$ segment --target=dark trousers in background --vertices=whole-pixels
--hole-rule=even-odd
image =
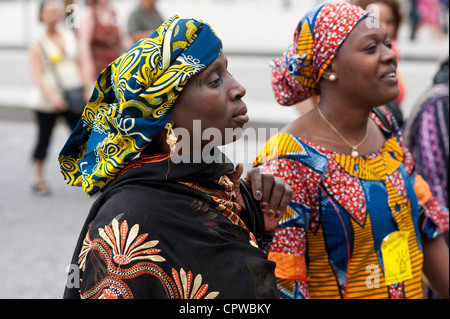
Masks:
[[[44,160],[46,157],[48,148],[54,127],[58,118],[63,117],[73,132],[78,122],[79,116],[69,111],[64,112],[55,114],[53,113],[46,113],[35,111],[35,114],[38,126],[38,136],[36,145],[33,154],[33,160]]]
[[[418,2],[418,0],[411,0],[410,19],[411,26],[410,27],[410,38],[411,40],[415,40],[417,28],[419,23],[419,16],[417,8]]]

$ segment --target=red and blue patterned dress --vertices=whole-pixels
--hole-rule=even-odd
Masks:
[[[356,158],[331,151],[292,135],[280,134],[271,138],[257,156],[254,165],[283,178],[294,189],[294,196],[276,231],[269,258],[277,263],[275,272],[282,298],[422,298],[422,238],[433,238],[448,230],[448,209],[442,206],[431,196],[420,198],[424,203],[418,200],[416,193],[418,186],[423,184],[423,180],[414,172],[414,161],[403,140],[397,126],[389,116],[389,121],[394,127],[393,132],[384,126],[379,118],[372,112],[371,117],[387,136],[385,144],[379,151]],[[393,238],[403,238],[403,244],[395,243]],[[420,202],[425,208],[423,214],[419,214]]]

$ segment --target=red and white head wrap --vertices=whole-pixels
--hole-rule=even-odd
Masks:
[[[369,14],[359,6],[346,3],[328,3],[319,5],[311,9],[300,22],[294,34],[294,42],[281,57],[273,61],[272,78],[272,84],[275,96],[279,104],[289,106],[302,101],[311,96],[320,94],[319,83],[322,75],[336,55],[339,48],[357,24]]]

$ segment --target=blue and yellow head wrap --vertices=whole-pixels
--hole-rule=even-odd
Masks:
[[[192,19],[180,19],[175,15],[162,25],[148,38],[142,39],[102,71],[97,80],[92,97],[85,108],[80,121],[66,143],[59,156],[60,168],[67,184],[74,186],[81,186],[90,197],[98,192],[117,176],[121,169],[143,150],[164,127],[172,112],[175,101],[191,77],[204,69],[218,57],[222,49],[221,41],[208,24]]]

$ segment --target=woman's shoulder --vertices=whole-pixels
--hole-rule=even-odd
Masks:
[[[93,16],[95,12],[95,11],[94,7],[89,5],[85,6],[84,7],[82,12],[84,15]]]
[[[48,38],[46,34],[45,29],[39,29],[34,33],[30,42],[30,47],[33,46],[37,46],[41,45],[45,42],[48,41]]]
[[[299,116],[298,118],[292,121],[285,126],[280,130],[280,133],[303,138],[309,134],[311,121],[309,120],[310,116],[309,112],[307,114]]]
[[[165,191],[163,186],[151,185],[144,186],[137,184],[130,183],[125,185],[115,187],[113,190],[106,190],[97,200],[91,210],[91,214],[95,216],[93,219],[93,224],[101,225],[106,222],[106,224],[119,217],[124,220],[128,220],[130,223],[137,222],[147,221],[151,220],[151,226],[157,227],[163,222],[164,218],[170,218],[171,208],[171,202],[175,199],[176,195]],[[180,201],[176,201],[180,205]]]
[[[268,140],[266,144],[257,154],[253,166],[270,165],[274,163],[278,163],[276,166],[280,166],[279,164],[287,162],[293,167],[296,166],[297,168],[304,167],[308,167],[314,170],[321,171],[326,170],[328,159],[325,150],[315,145],[308,142],[295,134],[293,134],[288,131],[281,131],[279,134],[275,135]]]
[[[93,8],[90,6],[86,6],[82,9],[81,16],[81,23],[82,29],[86,27],[85,24],[88,23],[89,25],[93,25],[94,23],[95,16],[95,12]]]
[[[65,38],[76,39],[76,35],[74,31],[74,29],[67,27],[63,24],[59,24],[58,27],[58,32]]]
[[[266,146],[273,150],[277,150],[278,152],[282,149],[286,151],[298,150],[299,148],[307,139],[306,137],[310,134],[308,128],[309,122],[306,118],[307,116],[305,115],[300,117],[289,123],[267,141]]]
[[[123,185],[118,185],[112,189],[107,189],[99,200],[99,211],[116,211],[125,210],[132,211],[136,210],[139,211],[151,209],[153,206],[145,205],[149,202],[155,201],[157,196],[156,193],[157,189],[152,187],[144,187],[130,183]]]

